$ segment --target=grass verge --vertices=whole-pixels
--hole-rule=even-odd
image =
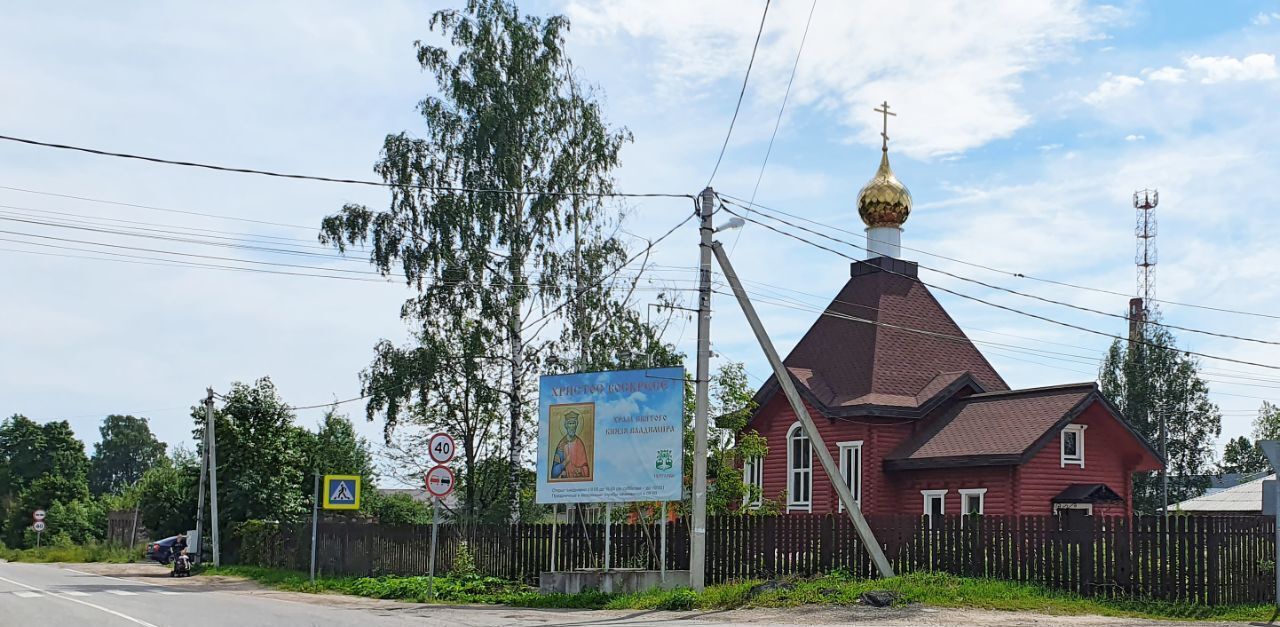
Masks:
[[[1270,617],[1272,609],[1269,605],[1208,606],[1132,599],[1092,599],[1031,585],[996,580],[965,578],[942,574],[916,573],[885,580],[856,579],[838,574],[791,582],[792,586],[751,596],[750,592],[759,580],[710,586],[700,594],[687,589],[626,594],[585,593],[544,595],[525,585],[489,577],[436,577],[434,599],[428,599],[426,577],[321,577],[313,585],[305,573],[253,567],[233,566],[203,570],[203,574],[246,577],[273,588],[301,592],[342,594],[417,602],[502,604],[524,607],[610,609],[708,610],[753,607],[789,607],[814,604],[854,605],[863,591],[889,590],[897,593],[902,604],[919,603],[937,607],[1024,611],[1061,615],[1089,615],[1176,620],[1262,621]]]
[[[86,544],[88,545],[46,546],[37,548],[19,549],[0,548],[0,559],[16,562],[35,562],[44,563],[57,562],[80,563],[100,562],[105,563],[129,563],[140,559],[143,553],[141,548],[131,550],[127,548],[110,546],[103,544]]]

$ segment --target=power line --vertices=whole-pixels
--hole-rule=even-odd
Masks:
[[[171,213],[218,219],[239,221],[243,222],[316,231],[315,227],[247,218],[218,214],[176,209],[133,203],[52,192],[0,185],[0,189],[25,193],[78,200],[82,201]]]
[[[260,238],[266,240],[275,240],[279,245],[283,245],[332,251],[334,247],[318,244],[315,239],[309,239],[272,235],[264,233],[252,233],[233,231],[133,220],[108,216],[101,216],[12,205],[0,205],[11,213],[54,216],[68,222],[86,224],[107,223],[108,225],[114,223],[134,226],[143,230],[160,229],[175,229],[179,231],[161,231],[165,232],[204,236],[203,233],[209,233],[229,236],[246,241],[250,241]]]
[[[809,31],[812,18],[816,8],[817,0],[813,0],[805,25],[785,90],[784,94],[763,160],[752,193],[749,205],[753,205],[767,165],[784,113]],[[742,230],[739,230],[730,249],[731,253],[736,250],[736,246],[742,235]],[[749,214],[751,209],[747,208]]]
[[[1127,293],[1030,275],[1025,273],[1008,270],[932,252],[928,250],[901,245],[902,249],[1008,276],[1080,290],[1128,298],[1134,296]],[[838,226],[818,221],[793,213],[770,207],[722,192],[717,192],[718,196],[749,204],[758,212],[767,211],[800,220],[824,228],[859,237],[864,235]],[[1280,319],[1280,315],[1256,312],[1162,299],[1152,299],[1152,302],[1224,313],[1274,319]]]
[[[591,284],[586,289],[594,289],[599,287],[606,281],[618,274],[621,270],[641,257],[646,255],[656,246],[697,215],[695,202],[695,212],[691,213],[660,236],[649,243],[645,248],[629,258],[613,270]],[[568,297],[560,304],[537,319],[523,326],[522,331],[527,330],[548,319],[579,298],[585,293],[584,289],[577,289],[574,294]]]
[[[287,173],[248,168],[224,166],[191,161],[176,160],[55,143],[4,135],[0,135],[0,140],[71,151],[178,166],[207,169],[216,171],[259,175],[281,178],[392,188],[406,188],[446,192],[471,193],[489,193],[513,195],[533,195],[640,198],[644,197],[693,198],[690,194],[597,192],[542,190],[489,189],[411,184],[399,184],[379,181]]]
[[[758,48],[771,0],[766,0],[757,33],[741,88],[730,124],[714,167],[706,186],[710,186],[720,166],[735,125],[745,93]]]
[[[996,303],[923,281],[909,275],[888,270],[882,270],[921,284],[962,298],[1021,315],[1057,325],[1120,341],[1129,341],[1127,338],[1026,311]],[[1280,366],[1265,364],[1182,349],[1171,349],[1143,340],[1132,340],[1133,343],[1163,350],[1173,350],[1189,355],[1280,371]],[[842,252],[782,230],[754,219],[745,217],[730,210],[724,209],[732,214],[780,234],[853,261],[860,261]]]
[[[1126,316],[1095,309],[1027,293],[993,284],[922,264],[916,264],[921,268],[963,281],[1015,295],[1099,315],[1128,320]],[[1280,346],[1280,341],[1277,341],[1234,335],[1148,320],[1147,324],[1193,333],[1226,339],[1250,342],[1268,345]],[[825,234],[774,216],[769,216],[774,220],[800,230],[864,251],[869,250],[860,245]],[[730,213],[759,224],[760,222],[726,209]],[[741,207],[737,202],[725,201],[733,205]]]

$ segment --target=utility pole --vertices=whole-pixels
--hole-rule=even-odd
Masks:
[[[714,230],[712,216],[715,193],[709,186],[701,192],[700,215],[701,219],[700,232],[699,292],[695,394],[695,417],[694,421],[695,441],[693,465],[692,526],[690,541],[690,587],[696,591],[703,591],[705,584],[707,466],[709,391],[709,366],[710,346],[709,333],[711,309],[711,280],[712,244]]]
[[[1159,422],[1159,444],[1161,457],[1165,460],[1164,468],[1161,469],[1162,491],[1163,515],[1168,516],[1169,497],[1168,492],[1168,472],[1167,467],[1168,463],[1167,456],[1167,413],[1164,403],[1157,406]]]
[[[209,425],[212,421],[208,408],[206,398],[206,424],[202,432],[202,437],[198,500],[198,505],[196,519],[196,561],[201,562],[203,558],[203,529],[208,460],[209,440],[208,436],[209,430]]]
[[[220,555],[218,497],[216,441],[216,429],[214,415],[214,390],[209,386],[205,402],[206,412],[206,432],[208,440],[208,454],[210,489],[211,518],[212,555],[215,568],[220,566]]]

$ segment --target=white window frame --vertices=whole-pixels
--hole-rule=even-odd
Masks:
[[[787,452],[787,512],[812,512],[813,481],[813,459],[812,442],[805,432],[801,423],[797,421],[787,432],[786,442]],[[808,467],[803,469],[797,468],[795,464],[793,440],[803,438],[809,445]],[[807,498],[803,500],[798,500],[795,488],[795,475],[805,475]]]
[[[1060,437],[1060,462],[1062,469],[1069,465],[1077,465],[1081,468],[1085,468],[1085,440],[1084,435],[1087,425],[1077,424],[1070,424],[1063,428]],[[1074,433],[1076,437],[1076,445],[1077,455],[1068,458],[1065,445],[1067,433]]]
[[[978,500],[978,508],[977,515],[985,515],[985,500],[986,488],[967,488],[958,490],[961,496],[960,513],[966,517],[970,515],[969,500],[976,497]]]
[[[945,516],[946,504],[946,495],[949,491],[945,489],[934,489],[932,490],[920,490],[923,497],[923,516],[928,519],[929,528],[932,528],[933,522],[933,514],[930,505],[931,499],[936,498],[940,499],[941,503],[939,510],[941,515]]]
[[[744,495],[742,505],[746,508],[756,508],[763,505],[763,472],[764,461],[763,457],[745,459],[743,469],[743,481],[747,489]],[[751,490],[753,486],[755,490]]]
[[[849,485],[850,490],[857,506],[861,510],[863,474],[862,454],[863,450],[863,440],[841,442],[837,443],[839,454],[839,465],[841,476]],[[847,462],[850,455],[856,458],[856,474],[850,482]],[[843,502],[838,502],[838,511],[843,512],[844,508]]]

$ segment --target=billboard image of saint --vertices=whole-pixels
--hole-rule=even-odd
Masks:
[[[594,430],[595,414],[595,403],[574,403],[549,406],[549,423],[552,440],[557,443],[551,448],[548,467],[548,482],[572,482],[591,481],[594,473],[595,434]]]

